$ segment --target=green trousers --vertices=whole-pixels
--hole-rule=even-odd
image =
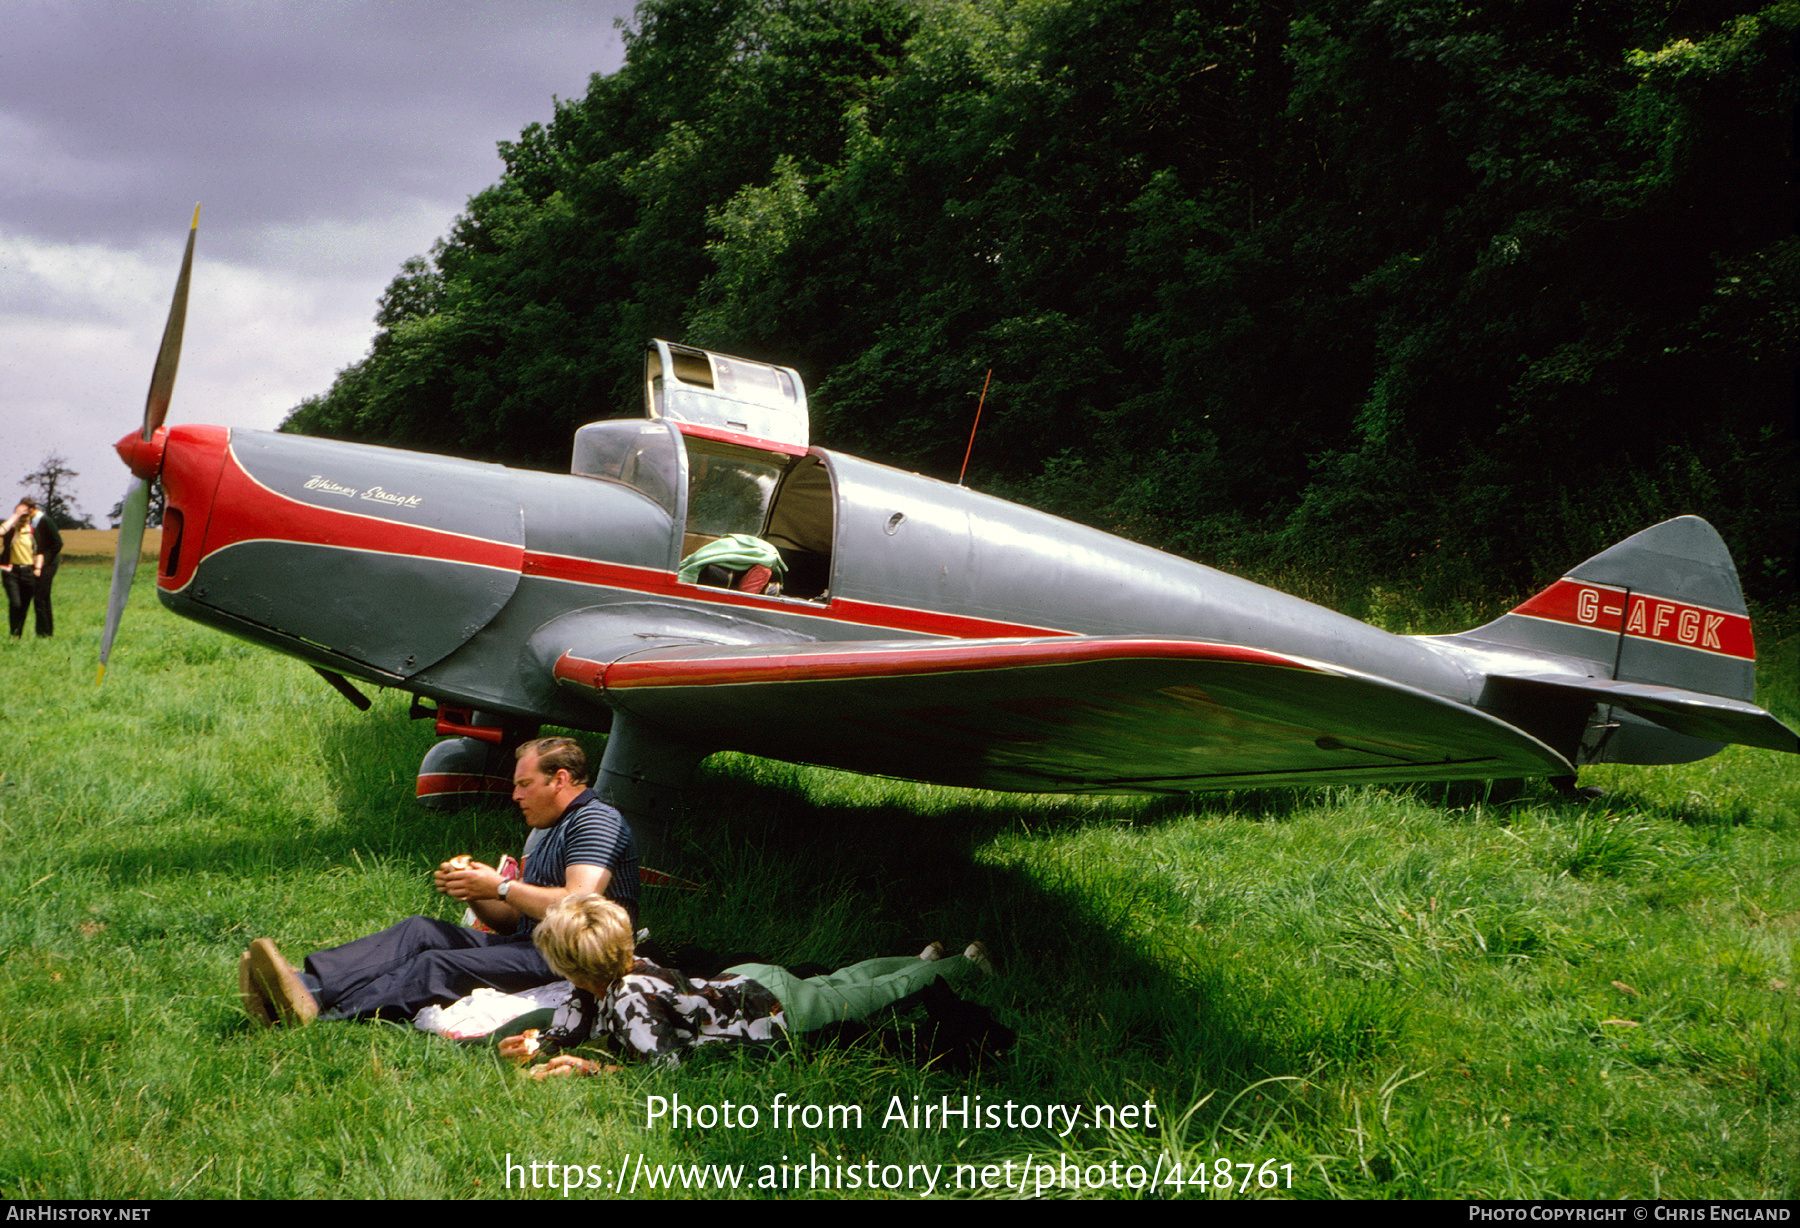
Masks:
[[[726,975],[744,975],[764,985],[782,1002],[787,1030],[795,1035],[838,1022],[860,1019],[915,993],[941,976],[956,977],[967,972],[969,960],[961,954],[927,962],[914,957],[893,957],[868,960],[827,975],[800,980],[778,965],[746,964],[724,970]]]

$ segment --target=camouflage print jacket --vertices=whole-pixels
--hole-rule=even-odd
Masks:
[[[664,1064],[678,1064],[686,1050],[713,1043],[769,1043],[785,1033],[782,1005],[772,992],[755,980],[739,975],[710,980],[690,980],[681,973],[638,959],[627,975],[615,983],[597,1004],[587,993],[578,994],[577,1018],[566,1025],[562,1014],[544,1040],[552,1046],[569,1047],[587,1040],[606,1041],[619,1053],[648,1058]]]

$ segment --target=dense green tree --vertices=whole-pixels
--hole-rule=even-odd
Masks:
[[[1727,531],[1765,532],[1743,521],[1771,510],[1759,487],[1791,524],[1792,422],[1783,423],[1789,370],[1774,344],[1753,355],[1706,324],[1742,262],[1761,266],[1792,245],[1783,216],[1783,58],[1792,27],[1717,5],[1600,5],[1569,10],[1527,3],[1464,7],[1420,3],[1342,6],[1338,22],[1315,18],[1297,31],[1295,102],[1350,170],[1333,193],[1358,215],[1387,219],[1367,269],[1347,287],[1354,318],[1372,327],[1373,363],[1351,439],[1322,461],[1290,536],[1352,533],[1400,558],[1445,540],[1478,571],[1515,578],[1587,551],[1663,513],[1705,508]],[[1745,561],[1759,585],[1779,580],[1754,556]]]
[[[798,366],[812,391],[817,441],[948,477],[957,472],[983,378],[993,372],[969,479],[980,486],[1213,562],[1441,587],[1520,585],[1661,516],[1698,511],[1724,530],[1754,593],[1791,594],[1795,519],[1792,356],[1800,347],[1800,248],[1789,219],[1796,7],[1706,0],[1487,0],[1471,5],[1432,0],[645,0],[626,35],[626,64],[501,147],[504,170],[427,258],[408,261],[382,298],[371,354],[290,418],[293,429],[560,468],[574,427],[599,416],[636,413],[642,342],[661,335]]]
[[[69,469],[67,458],[53,451],[45,456],[36,470],[26,475],[19,483],[35,501],[37,506],[58,528],[87,529],[94,527],[89,519],[80,515],[70,495],[70,488],[78,473]]]

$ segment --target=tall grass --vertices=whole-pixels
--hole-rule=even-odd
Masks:
[[[1020,1031],[1014,1055],[967,1078],[910,1069],[864,1051],[710,1052],[682,1067],[543,1086],[520,1079],[480,1047],[462,1047],[389,1025],[254,1029],[236,1005],[235,959],[252,936],[270,934],[294,957],[418,913],[453,915],[428,873],[447,854],[515,851],[522,831],[512,814],[432,815],[411,805],[411,779],[432,735],[394,694],[358,714],[302,666],[167,616],[141,590],[103,688],[91,684],[106,573],[72,565],[58,583],[60,639],[0,644],[0,895],[0,1114],[0,1197],[455,1197],[563,1195],[525,1165],[550,1161],[607,1178],[639,1164],[746,1165],[745,1181],[793,1179],[792,1164],[839,1188],[851,1166],[941,1165],[937,1193],[1005,1172],[1013,1184],[980,1192],[1189,1197],[1797,1197],[1800,1180],[1800,763],[1742,747],[1684,768],[1594,770],[1608,797],[1577,806],[1533,786],[1505,803],[1483,789],[1389,788],[1265,791],[1159,801],[1006,796],[897,784],[728,756],[710,762],[665,867],[710,885],[706,894],[651,891],[645,916],[660,938],[832,963],[983,937],[1003,973],[966,991]],[[990,1106],[1156,1105],[1153,1118],[1073,1128],[884,1124],[886,1111],[968,1096]],[[1772,637],[1764,621],[1764,703],[1800,718],[1800,639]],[[645,1127],[650,1096],[695,1106],[760,1105],[756,1128]],[[862,1125],[771,1121],[777,1095],[788,1104],[861,1107]]]

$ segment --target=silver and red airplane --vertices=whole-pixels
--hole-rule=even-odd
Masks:
[[[353,680],[406,690],[444,736],[421,764],[419,796],[442,803],[510,789],[511,746],[545,724],[609,732],[597,784],[653,842],[694,765],[720,749],[921,781],[1012,791],[1152,793],[1310,784],[1573,776],[1581,764],[1690,762],[1734,743],[1800,753],[1800,736],[1754,703],[1754,640],[1733,563],[1717,532],[1694,516],[1660,523],[1588,560],[1497,621],[1455,636],[1399,636],[1215,570],[970,490],[809,445],[806,393],[795,371],[656,340],[647,349],[645,417],[592,423],[576,432],[571,474],[561,475],[280,433],[164,423],[175,377],[193,250],[192,230],[141,428],[117,445],[132,474],[101,660],[104,666],[137,562],[148,482],[160,476],[167,500],[156,588],[169,610],[304,660],[364,707]],[[724,538],[723,562],[683,562]]]

